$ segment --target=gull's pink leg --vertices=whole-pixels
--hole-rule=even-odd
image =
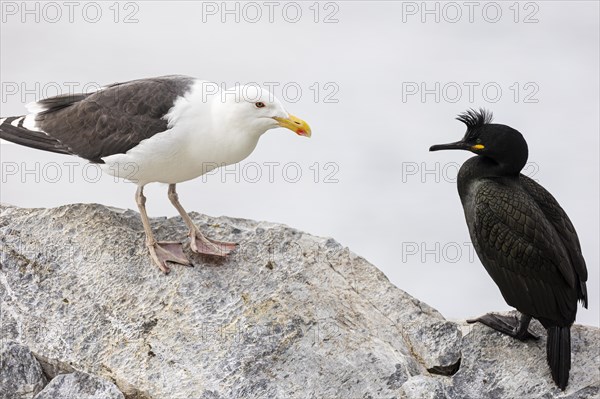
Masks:
[[[152,232],[145,207],[146,198],[143,194],[143,186],[139,186],[136,192],[136,200],[140,213],[146,236],[146,244],[149,250],[152,259],[157,266],[166,274],[171,271],[166,262],[172,262],[188,266],[192,265],[183,252],[182,243],[170,241],[157,242]]]
[[[184,221],[190,230],[189,234],[191,241],[191,247],[192,251],[202,254],[225,257],[238,247],[236,243],[218,241],[205,237],[195,225],[187,213],[179,202],[175,184],[169,184],[168,196],[172,204],[178,211]]]

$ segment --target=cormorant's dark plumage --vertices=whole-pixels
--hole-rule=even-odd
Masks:
[[[520,173],[528,159],[528,146],[522,135],[516,130],[504,125],[491,123],[492,116],[490,112],[470,110],[456,118],[467,125],[467,131],[462,140],[454,143],[432,146],[429,150],[458,149],[469,150],[476,154],[462,165],[458,175],[458,189],[472,241],[482,263],[499,288],[506,302],[523,314],[519,322],[504,316],[489,314],[475,320],[519,339],[536,338],[527,329],[531,317],[537,318],[548,331],[547,357],[554,381],[562,390],[567,386],[570,367],[570,327],[575,320],[578,299],[587,308],[587,293],[586,289],[587,271],[576,232],[566,213],[550,193],[533,180]]]

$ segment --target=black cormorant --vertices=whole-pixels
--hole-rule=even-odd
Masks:
[[[467,160],[460,169],[457,180],[458,188],[472,242],[482,263],[500,290],[506,302],[521,313],[520,319],[500,315],[488,314],[469,322],[479,322],[521,340],[536,338],[527,328],[532,317],[538,319],[547,330],[547,358],[554,381],[563,391],[567,385],[570,367],[570,327],[575,321],[578,299],[587,308],[588,302],[586,290],[587,271],[577,234],[567,215],[552,195],[535,181],[520,173],[528,160],[528,146],[521,133],[509,126],[491,123],[492,114],[484,110],[469,110],[456,118],[467,125],[466,135],[458,142],[431,146],[430,151],[457,149],[470,151],[478,155]]]

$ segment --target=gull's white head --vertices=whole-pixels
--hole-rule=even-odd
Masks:
[[[305,121],[288,113],[278,99],[269,91],[254,85],[240,85],[220,92],[213,100],[213,111],[219,113],[220,120],[226,120],[229,128],[238,129],[252,135],[259,136],[270,129],[281,127],[291,130],[301,136],[311,137],[311,129]]]

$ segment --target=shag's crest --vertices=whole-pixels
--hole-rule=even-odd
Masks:
[[[467,126],[467,130],[470,131],[474,130],[492,122],[493,116],[491,112],[484,109],[480,107],[479,111],[473,110],[475,109],[470,109],[459,115],[456,119],[462,122]]]

